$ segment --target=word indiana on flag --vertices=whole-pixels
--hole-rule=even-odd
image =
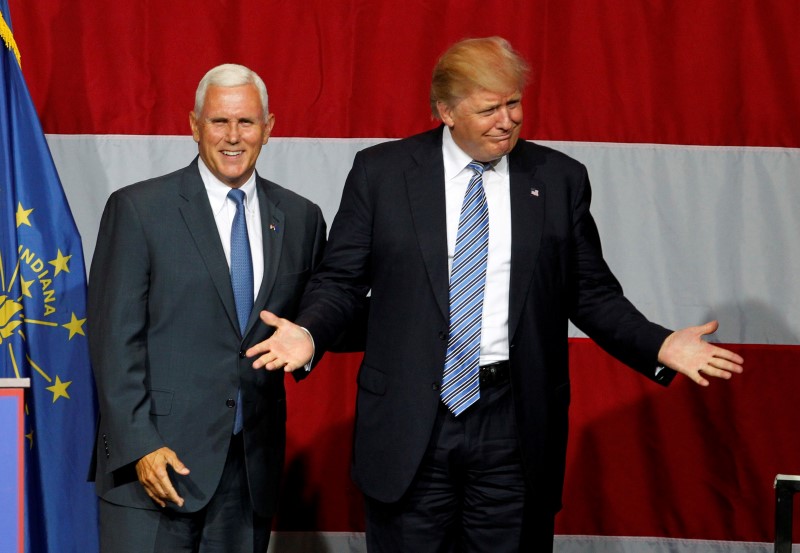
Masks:
[[[523,138],[561,150],[586,164],[592,185],[592,212],[600,230],[604,255],[632,302],[650,319],[674,329],[718,319],[720,330],[708,338],[744,356],[744,374],[702,389],[681,375],[665,390],[613,360],[574,326],[562,330],[570,335],[570,430],[563,507],[556,519],[556,552],[585,553],[705,552],[748,553],[772,551],[775,474],[800,474],[800,409],[796,404],[800,381],[800,93],[800,1],[698,0],[687,2],[564,0],[363,1],[359,0],[289,2],[246,0],[223,5],[174,0],[149,10],[138,3],[53,0],[44,3],[10,0],[15,16],[14,38],[23,54],[23,68],[89,260],[103,207],[112,190],[186,166],[198,152],[188,129],[196,85],[208,69],[225,61],[248,65],[265,79],[276,124],[257,164],[258,173],[319,203],[330,226],[356,152],[368,146],[432,129],[428,92],[433,65],[449,45],[465,37],[501,35],[532,65],[531,81],[523,92]],[[275,551],[365,551],[362,497],[348,476],[360,354],[327,355],[304,382],[287,381],[287,453],[282,495],[271,548]],[[49,174],[13,186],[4,172],[3,296],[24,306],[26,323],[2,343],[4,358],[23,362],[34,332],[65,347],[84,347],[81,307],[44,303],[47,297],[77,302],[83,281],[65,293],[66,277],[82,277],[79,245],[51,232],[54,206],[65,206]],[[76,363],[30,350],[29,373],[40,396],[31,411],[34,450],[53,439],[41,437],[41,417],[87,400]],[[58,458],[82,471],[92,447]],[[29,159],[40,147],[9,145],[6,132],[2,148]],[[532,182],[530,196],[546,202],[546,190]],[[36,471],[52,468],[52,457],[38,457]],[[12,157],[25,177],[34,164]],[[49,391],[68,382],[69,399]],[[33,132],[28,125],[12,134],[19,140]],[[69,274],[50,263],[68,258]],[[25,297],[20,276],[30,283],[32,298]],[[43,487],[36,496],[48,501],[54,492]],[[30,320],[56,322],[58,326],[35,325]],[[48,290],[38,276],[46,270]],[[6,48],[6,68],[14,58]]]
[[[25,399],[24,447],[25,453],[25,550],[31,553],[90,553],[98,550],[97,521],[97,502],[92,485],[87,481],[96,420],[96,404],[85,329],[86,276],[81,241],[20,68],[21,49],[15,40],[7,3],[0,0],[0,114],[0,319],[0,378],[30,378],[30,386]]]

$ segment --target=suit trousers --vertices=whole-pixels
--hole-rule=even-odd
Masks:
[[[367,543],[369,553],[485,553],[552,552],[553,543],[554,513],[535,510],[524,479],[510,382],[506,381],[492,386],[482,386],[479,402],[456,418],[442,403],[438,411],[431,440],[411,487],[399,502],[388,504],[366,497]]]
[[[119,506],[100,499],[100,549],[102,553],[266,553],[269,541],[272,518],[259,516],[253,511],[248,489],[242,437],[240,433],[232,438],[225,466],[217,489],[208,504],[196,513],[179,513],[170,509],[150,510]]]

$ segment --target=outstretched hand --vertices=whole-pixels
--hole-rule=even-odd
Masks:
[[[743,358],[739,355],[726,349],[711,344],[702,339],[702,336],[714,333],[718,327],[718,321],[712,321],[700,326],[688,327],[674,332],[668,336],[659,350],[658,361],[664,365],[687,376],[701,386],[708,386],[709,382],[704,376],[729,379],[735,374],[743,373]]]
[[[313,342],[308,332],[301,327],[286,319],[281,318],[268,311],[261,311],[260,318],[263,323],[276,329],[270,338],[257,344],[246,351],[246,356],[250,358],[258,356],[254,361],[252,365],[254,369],[264,368],[268,370],[275,370],[282,369],[286,372],[291,372],[299,368],[305,367],[311,360],[314,354]]]
[[[169,477],[167,466],[171,466],[177,474],[188,475],[190,471],[179,459],[174,451],[167,447],[162,447],[144,456],[136,463],[135,467],[138,479],[143,486],[148,496],[162,508],[166,506],[166,501],[170,501],[180,507],[184,505],[184,499],[178,495]]]

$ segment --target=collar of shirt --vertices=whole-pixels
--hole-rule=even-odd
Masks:
[[[445,125],[443,131],[443,142],[442,147],[445,177],[445,183],[459,176],[462,171],[471,171],[467,166],[473,159],[467,154],[457,145],[452,137],[450,129]],[[491,163],[491,169],[495,171],[500,177],[507,178],[508,174],[508,156],[506,155]]]
[[[231,188],[213,175],[201,158],[198,158],[198,168],[205,187],[214,216],[216,217],[227,207],[227,195]],[[255,208],[255,202],[250,200],[256,197],[255,170],[248,180],[239,188],[246,194],[245,203],[246,215],[249,219]],[[232,201],[229,206],[234,207]]]

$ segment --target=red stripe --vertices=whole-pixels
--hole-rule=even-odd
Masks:
[[[700,388],[680,375],[667,390],[617,363],[589,340],[579,338],[570,342],[572,394],[570,439],[564,506],[556,530],[561,534],[622,535],[766,542],[773,541],[773,479],[777,473],[797,473],[800,448],[796,435],[800,420],[795,398],[800,387],[800,346],[740,345],[727,346],[745,357],[746,372],[729,382],[714,380],[709,388]],[[363,531],[362,499],[348,477],[359,354],[327,356],[308,379],[298,384],[287,378],[289,415],[286,478],[276,527],[282,530]]]
[[[525,97],[526,122],[523,136],[537,139],[690,144],[800,147],[800,42],[794,38],[800,23],[800,3],[705,0],[684,3],[625,1],[620,2],[471,0],[463,2],[332,2],[317,0],[301,3],[246,0],[212,10],[191,0],[155,3],[107,3],[100,9],[92,2],[10,0],[15,36],[23,55],[23,69],[47,133],[187,134],[195,84],[211,65],[232,61],[247,64],[264,76],[271,93],[277,136],[324,137],[400,137],[431,127],[427,101],[430,72],[436,58],[447,45],[463,37],[497,34],[507,37],[533,65],[534,77]]]

